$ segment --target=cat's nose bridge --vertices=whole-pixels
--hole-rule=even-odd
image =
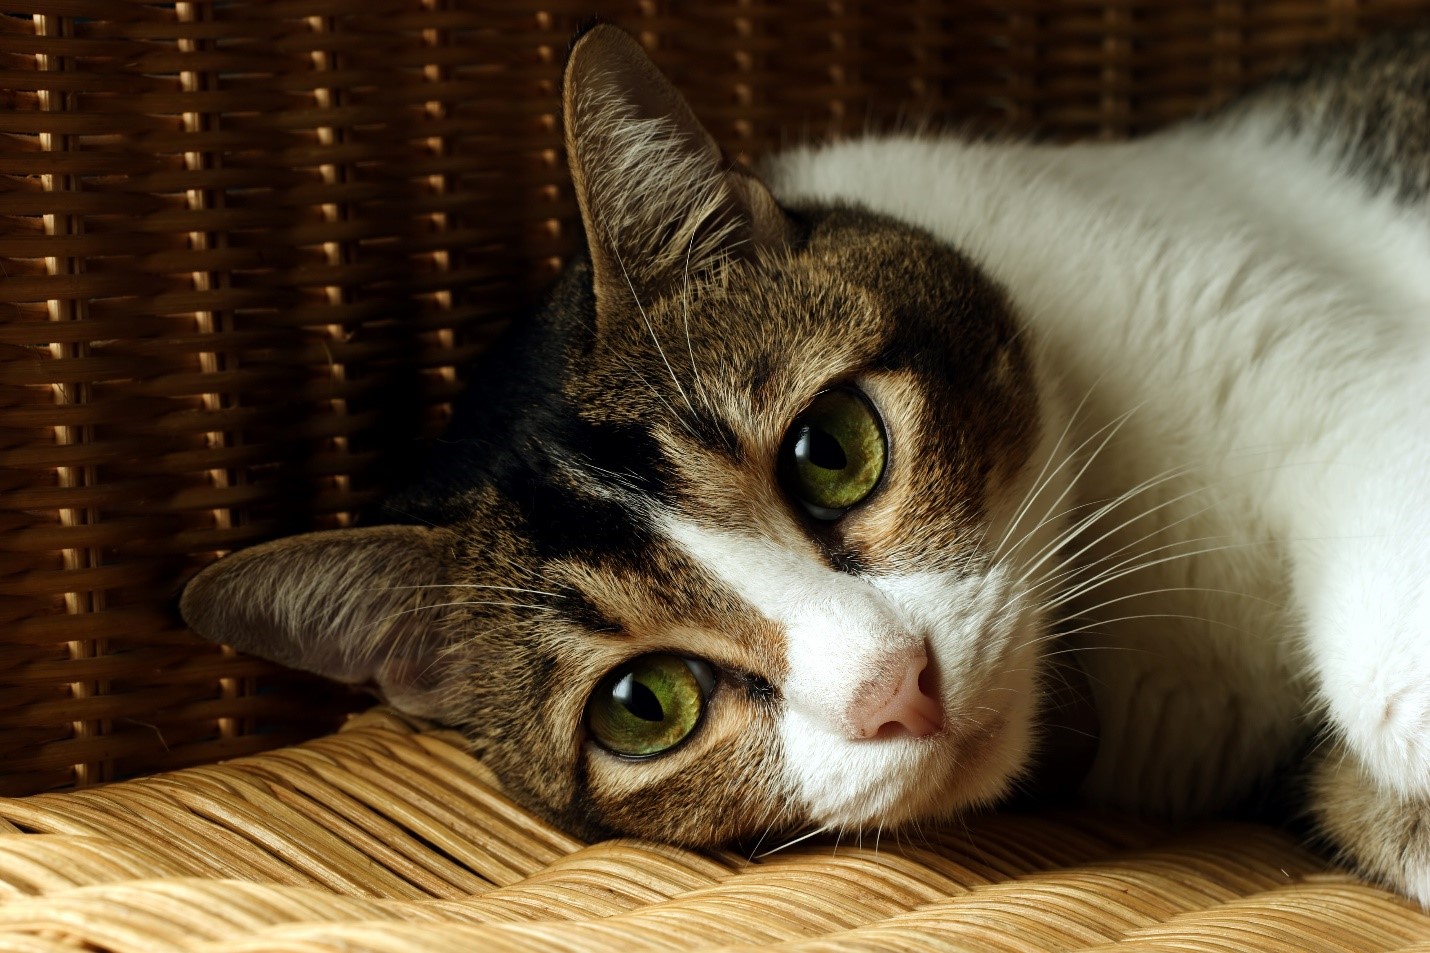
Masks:
[[[927,737],[943,729],[944,710],[934,662],[924,639],[902,619],[881,594],[846,586],[834,598],[809,598],[794,614],[786,631],[790,677],[784,687],[787,704],[824,728],[853,741],[902,737]]]

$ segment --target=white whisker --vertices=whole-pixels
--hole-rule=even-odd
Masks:
[[[1053,452],[1044,462],[1043,467],[1008,526],[1003,538],[994,549],[995,553],[1003,550],[1013,529],[1017,527],[1031,505],[1046,484],[1081,447],[1086,444],[1086,441],[1068,455],[1059,456],[1058,452],[1082,409],[1101,380],[1100,376],[1088,389],[1068,419],[1053,448]],[[1056,456],[1060,457],[1058,467],[1049,474],[1048,467]]]
[[[1045,513],[1045,521],[1038,523],[1039,527],[1046,524],[1047,515],[1060,506],[1098,456],[1132,416],[1143,405],[1139,404],[1095,431],[1061,461],[1049,477],[1058,473],[1068,463],[1076,459],[1079,452],[1088,444],[1106,431],[1100,442],[1069,481],[1068,485],[1050,505]],[[1009,530],[994,552],[993,561],[1000,561],[1004,555],[1004,547],[1016,522],[1010,524]],[[1030,499],[1036,497],[1036,494],[1030,494]]]
[[[762,859],[783,850],[803,842],[828,830],[827,825],[812,830],[802,835],[796,837],[770,850],[760,854],[755,854],[755,859]]]

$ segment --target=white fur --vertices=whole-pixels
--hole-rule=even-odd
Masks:
[[[779,725],[786,789],[818,824],[829,827],[895,823],[996,799],[1027,752],[1033,670],[1025,658],[1033,632],[1003,574],[963,580],[954,572],[919,573],[863,580],[822,565],[813,553],[792,551],[770,540],[719,529],[667,513],[661,520],[663,533],[763,617],[781,627],[786,639],[788,676],[780,685]],[[927,642],[938,662],[944,706],[963,728],[926,738],[860,739],[851,731],[847,714],[860,688],[888,658]],[[1000,762],[983,770],[959,772],[959,760],[974,734],[991,722],[1008,723],[981,759]]]
[[[1007,289],[1033,343],[1046,405],[1074,415],[1068,445],[1096,446],[1098,429],[1121,420],[1115,437],[1080,470],[1074,502],[1106,498],[1149,483],[1117,512],[1142,517],[1098,541],[1124,518],[1099,521],[1086,557],[1114,562],[1144,553],[1165,561],[1090,589],[1073,604],[1090,618],[1084,653],[1105,728],[1088,791],[1106,801],[1183,813],[1221,805],[1293,749],[1318,705],[1379,784],[1405,792],[1430,793],[1430,277],[1430,215],[1369,192],[1305,142],[1280,134],[1254,112],[1211,126],[1195,126],[1130,144],[1052,148],[919,138],[875,139],[789,153],[773,163],[770,182],[782,200],[850,201],[929,229],[966,252]],[[921,619],[910,607],[964,596],[892,594],[894,589],[944,583],[903,581],[881,590],[908,619]],[[832,743],[795,771],[827,778]],[[791,727],[786,744],[808,743]]]

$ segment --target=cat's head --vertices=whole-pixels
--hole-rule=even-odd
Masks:
[[[565,139],[589,248],[565,275],[545,313],[509,336],[489,357],[420,484],[389,503],[390,524],[283,539],[220,559],[188,585],[181,609],[205,637],[381,692],[393,705],[461,727],[517,795],[582,834],[621,832],[698,844],[798,825],[875,826],[945,815],[1004,794],[1029,757],[1037,699],[1052,507],[1067,479],[1052,459],[1058,435],[1004,295],[962,256],[921,231],[851,208],[781,208],[761,180],[726,159],[685,102],[627,35],[600,25],[575,43],[564,81]]]

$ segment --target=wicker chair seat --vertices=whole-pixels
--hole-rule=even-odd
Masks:
[[[1185,951],[1430,950],[1430,916],[1403,900],[1333,869],[1278,830],[1224,823],[1183,832],[1084,812],[1053,817],[988,816],[960,826],[864,844],[805,842],[754,860],[732,852],[694,852],[630,840],[583,845],[512,803],[455,734],[423,728],[380,710],[355,718],[346,730],[316,741],[215,766],[188,769],[89,790],[0,802],[0,950],[42,953],[220,953],[247,951],[429,953],[449,951],[827,950]]]

